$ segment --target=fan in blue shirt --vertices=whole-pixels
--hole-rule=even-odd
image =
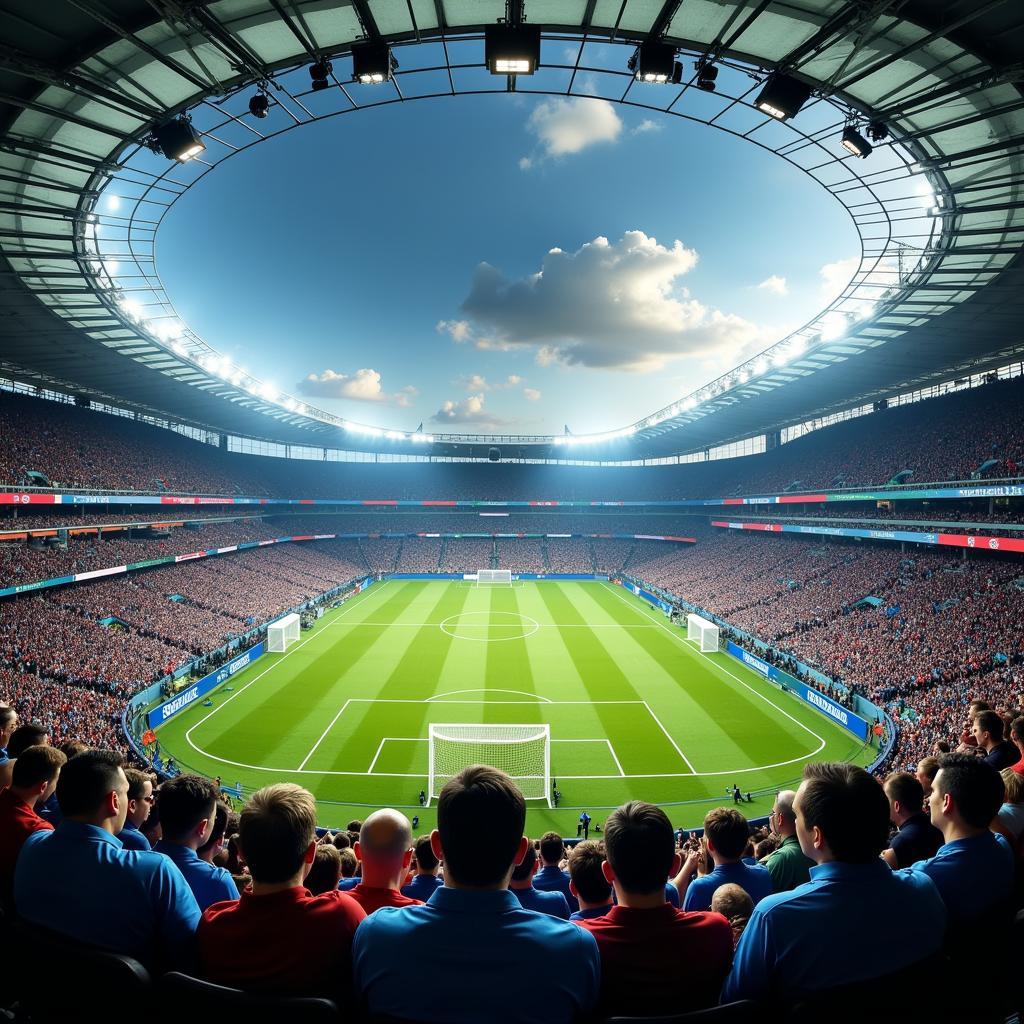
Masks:
[[[124,826],[117,836],[126,849],[148,851],[152,848],[148,839],[140,830],[141,826],[149,817],[155,801],[154,793],[153,776],[130,767],[123,770],[129,783],[128,796],[128,806]]]
[[[549,831],[542,836],[539,842],[539,855],[541,866],[534,877],[533,884],[535,889],[546,892],[562,892],[572,913],[580,909],[576,898],[570,891],[570,876],[558,866],[566,855],[563,840],[557,832]]]
[[[416,871],[414,877],[400,890],[404,896],[426,902],[435,890],[443,884],[442,880],[438,877],[439,862],[431,847],[429,836],[420,836],[414,843],[414,860]]]
[[[201,858],[196,851],[207,844],[218,823],[218,807],[221,814],[221,835],[226,824],[227,812],[223,804],[219,803],[216,785],[197,774],[178,775],[163,784],[159,793],[160,818],[163,838],[157,843],[156,851],[166,856],[176,864],[193,892],[201,911],[218,902],[239,899],[239,894],[230,872]]]
[[[721,886],[730,883],[737,884],[748,893],[756,907],[759,901],[773,892],[773,881],[767,869],[759,865],[750,866],[741,860],[749,841],[749,827],[746,819],[737,809],[721,807],[708,812],[704,822],[704,834],[708,856],[714,859],[715,867],[709,874],[695,878],[697,857],[688,856],[678,877],[680,886],[685,892],[684,911],[709,911],[714,892]]]
[[[569,920],[570,914],[569,903],[560,891],[546,892],[533,887],[533,879],[538,869],[538,861],[535,848],[530,844],[522,861],[513,871],[509,887],[523,908],[565,920]]]
[[[122,829],[127,805],[128,782],[121,767],[122,756],[114,751],[89,750],[71,759],[62,769],[56,792],[65,817],[54,831],[33,833],[23,847],[15,870],[14,901],[20,917],[81,942],[133,956],[152,966],[188,969],[193,956],[194,936],[201,915],[198,905],[182,874],[170,860],[154,852],[126,851],[114,835]]]
[[[936,954],[942,946],[946,915],[939,893],[928,878],[892,872],[880,857],[889,835],[889,804],[880,784],[861,768],[845,763],[808,764],[794,804],[797,834],[803,853],[816,863],[810,870],[810,881],[791,890],[766,897],[756,907],[738,943],[731,972],[723,988],[722,1003],[745,999],[794,1004],[810,994],[892,974]],[[879,941],[879,909],[885,913],[884,941]]]
[[[1014,874],[1014,857],[1009,845],[1003,836],[992,833],[989,828],[1002,803],[1005,787],[999,772],[974,755],[948,754],[939,758],[939,766],[928,801],[931,823],[942,832],[945,842],[933,857],[917,862],[897,873],[906,877],[927,876],[936,886],[946,907],[951,925],[981,920],[997,910],[1009,908]]]

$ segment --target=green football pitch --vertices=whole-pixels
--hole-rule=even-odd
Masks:
[[[755,796],[743,809],[751,817],[768,814],[775,791],[797,781],[808,759],[869,763],[875,752],[789,693],[784,693],[726,654],[703,654],[655,608],[609,583],[541,581],[480,588],[469,582],[386,580],[327,613],[283,653],[267,654],[211,695],[212,707],[198,702],[158,730],[161,747],[182,765],[248,791],[276,781],[298,781],[317,796],[322,824],[340,826],[376,807],[392,805],[420,815],[420,830],[434,826],[434,809],[418,807],[418,793],[426,787],[430,723],[548,724],[551,737],[551,772],[563,797],[557,809],[531,801],[528,818],[532,834],[551,828],[570,835],[583,808],[599,823],[608,809],[634,797],[662,804],[677,826],[699,825],[708,808],[722,804],[733,782]]]

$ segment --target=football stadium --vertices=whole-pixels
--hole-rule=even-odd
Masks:
[[[0,0],[0,943],[5,969],[0,1014],[20,1023],[99,1019],[111,998],[172,1024],[200,1012],[266,1021],[740,1024],[769,1021],[1019,1022],[1024,906],[1024,7],[1006,0]]]

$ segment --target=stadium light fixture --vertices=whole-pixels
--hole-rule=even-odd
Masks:
[[[320,59],[309,67],[309,71],[311,79],[311,87],[312,91],[324,91],[330,87],[330,83],[329,78],[333,70],[333,66],[331,62],[326,60]]]
[[[761,91],[755,100],[756,108],[778,120],[785,121],[795,116],[811,96],[811,86],[790,76],[775,71],[768,77]]]
[[[120,197],[115,194],[111,194],[106,197],[106,206],[109,211],[116,211],[120,205]]]
[[[705,59],[696,62],[696,85],[701,90],[711,92],[715,92],[719,69],[716,65],[712,64]]]
[[[519,24],[515,25],[502,23],[485,26],[485,62],[491,74],[500,75],[532,75],[539,65],[541,33],[540,26]]]
[[[836,311],[832,311],[824,316],[821,322],[821,339],[826,342],[836,340],[845,334],[848,326],[848,322],[846,317]]]
[[[182,116],[155,128],[150,143],[150,148],[161,153],[169,159],[184,163],[195,157],[206,148],[200,136],[187,117]]]
[[[867,130],[868,137],[871,141],[876,143],[881,142],[888,138],[890,133],[887,124],[878,120],[874,120],[869,123]]]
[[[365,85],[382,84],[391,80],[393,73],[398,67],[398,63],[392,54],[390,46],[383,42],[368,42],[352,45],[353,69],[353,80]]]
[[[852,124],[848,124],[844,129],[841,140],[842,147],[856,157],[865,159],[873,152],[873,147],[868,141]]]
[[[647,40],[639,45],[628,63],[637,81],[654,84],[667,84],[674,78],[676,62],[676,47],[658,40]]]
[[[267,117],[269,112],[270,100],[269,96],[262,87],[249,100],[248,105],[249,111],[252,116],[259,119],[263,119]]]

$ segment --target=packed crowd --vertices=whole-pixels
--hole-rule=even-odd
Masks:
[[[854,765],[808,763],[798,790],[778,793],[767,828],[754,829],[735,807],[710,810],[700,836],[675,829],[663,809],[636,800],[611,811],[599,839],[585,838],[569,850],[558,832],[526,836],[526,803],[511,778],[493,767],[468,766],[446,783],[437,803],[437,831],[417,837],[407,816],[387,807],[318,837],[315,798],[295,783],[273,784],[252,794],[239,815],[230,809],[217,783],[193,774],[164,781],[122,765],[120,754],[79,743],[50,744],[44,729],[19,725],[11,708],[0,708],[0,882],[0,902],[28,925],[138,959],[155,974],[172,968],[256,995],[320,996],[379,1020],[566,1024],[621,1015],[653,1017],[752,999],[765,1019],[782,1020],[799,1003],[812,1019],[853,1020],[848,1003],[856,985],[858,1014],[878,1000],[887,1018],[920,1024],[951,1016],[989,1024],[1017,1007],[1009,953],[1012,916],[1019,902],[1019,838],[1024,830],[1024,776],[1015,772],[1021,750],[946,755],[917,776],[897,772],[882,783]],[[12,970],[0,1004],[30,1013],[53,1004],[51,987],[33,984],[34,971]],[[939,984],[940,977],[985,979],[985,986]],[[511,997],[508,979],[529,979]]]
[[[225,453],[215,447],[133,420],[6,393],[0,394],[0,431],[7,440],[0,456],[0,482],[15,486],[29,483],[32,470],[59,486],[159,492],[331,497],[612,500],[626,493],[637,498],[701,497],[780,492],[788,487],[816,488],[885,484],[907,470],[913,482],[971,479],[974,474],[996,478],[1017,477],[1024,462],[1024,383],[1017,378],[856,418],[809,434],[760,456],[667,467],[574,467],[501,463],[496,465],[317,463]]]

